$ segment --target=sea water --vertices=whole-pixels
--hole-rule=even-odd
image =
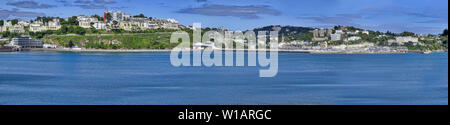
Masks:
[[[398,105],[414,105],[429,104],[448,105],[448,53],[420,54],[416,53],[396,54],[319,54],[279,53],[279,66],[278,73],[275,77],[267,78],[261,78],[258,73],[261,67],[173,67],[170,62],[170,53],[78,53],[46,52],[17,52],[13,53],[0,53],[0,105],[14,105],[18,104],[35,105],[59,104],[90,105],[102,104],[123,105],[178,105],[231,104],[243,105],[247,104],[264,105]]]

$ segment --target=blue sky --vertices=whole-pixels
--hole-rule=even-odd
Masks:
[[[316,27],[327,27],[338,25],[354,26],[366,29],[385,31],[389,30],[395,32],[410,31],[418,33],[441,33],[443,29],[448,28],[448,0],[2,0],[0,3],[0,19],[11,19],[16,18],[27,19],[31,19],[37,16],[54,16],[65,17],[82,14],[89,15],[96,14],[100,15],[107,10],[120,10],[135,15],[142,13],[148,16],[159,18],[175,18],[185,25],[191,25],[195,22],[200,22],[205,27],[225,27],[232,30],[245,30],[268,25],[286,25]]]

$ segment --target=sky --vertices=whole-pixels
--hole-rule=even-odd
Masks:
[[[224,27],[231,30],[246,30],[271,25],[284,25],[322,28],[331,27],[336,25],[353,26],[369,30],[398,32],[409,31],[422,34],[438,34],[448,27],[448,0],[0,0],[0,19],[6,20],[18,18],[24,20],[29,20],[38,16],[67,17],[77,15],[91,15],[95,14],[102,15],[104,11],[111,10],[119,10],[132,15],[143,14],[150,17],[161,18],[174,18],[184,25],[191,25],[194,23],[202,23],[202,27]]]

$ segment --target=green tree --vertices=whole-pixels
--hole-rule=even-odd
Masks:
[[[69,31],[69,29],[67,25],[62,25],[60,29],[59,29],[62,34],[67,34]]]
[[[39,20],[45,23],[47,23],[52,20],[54,19],[58,19],[55,17],[38,17],[34,20],[38,21]]]
[[[45,32],[29,32],[29,35],[33,38],[40,39],[44,37],[45,36]]]
[[[100,21],[104,20],[103,19],[103,18],[96,14],[95,13],[92,17],[96,18]]]
[[[78,26],[77,25],[74,29],[73,33],[80,34],[78,35],[83,35],[87,32],[86,29]]]
[[[12,25],[14,25],[18,24],[18,21],[20,20],[16,19],[12,19],[14,20],[10,20]]]
[[[385,34],[389,36],[395,36],[395,33],[393,33],[389,31],[388,30]]]
[[[141,12],[141,14],[133,16],[133,17],[138,18],[148,18],[143,14]]]
[[[101,32],[93,27],[92,27],[90,28],[89,29],[90,33],[99,33]]]
[[[73,17],[69,17],[66,22],[65,20],[61,21],[61,25],[79,25],[79,23],[76,16],[71,16]]]
[[[405,31],[401,33],[400,36],[414,36],[415,34],[416,33],[408,32],[409,31]]]
[[[22,36],[21,35],[20,33],[16,33],[7,31],[5,32],[1,32],[1,35],[6,38],[10,38]]]

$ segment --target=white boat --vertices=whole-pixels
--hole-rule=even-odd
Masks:
[[[433,52],[431,51],[425,51],[421,53],[425,54],[431,54]]]

